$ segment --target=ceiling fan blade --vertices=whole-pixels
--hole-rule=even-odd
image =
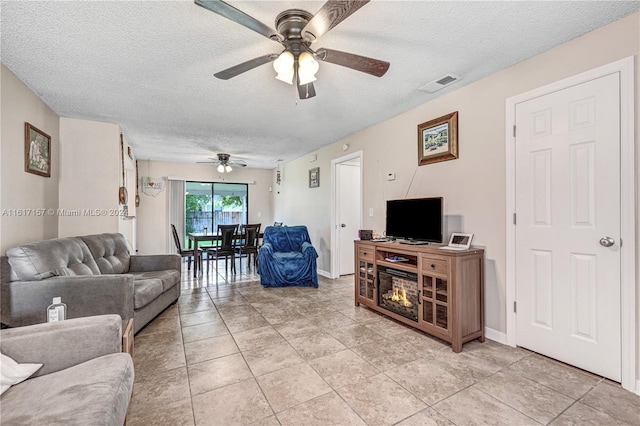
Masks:
[[[200,6],[246,27],[266,37],[275,41],[280,41],[281,37],[275,30],[263,23],[221,0],[194,0],[196,4]]]
[[[214,74],[214,76],[220,79],[227,80],[240,74],[250,70],[261,65],[271,62],[278,58],[278,54],[269,54],[256,58],[250,60],[234,66]]]
[[[313,83],[309,83],[307,84],[302,84],[304,85],[298,84],[297,87],[300,100],[309,99],[316,96],[315,88],[314,87]]]
[[[382,77],[387,71],[390,65],[389,62],[379,60],[336,50],[321,48],[316,53],[316,57],[323,61],[332,63],[373,75],[377,77]]]
[[[369,0],[328,0],[316,14],[307,24],[302,31],[302,35],[304,39],[310,42],[314,41],[333,28],[360,8],[369,2]]]
[[[239,161],[230,161],[228,164],[233,167],[238,167],[242,168],[247,166],[247,164],[243,162]]]

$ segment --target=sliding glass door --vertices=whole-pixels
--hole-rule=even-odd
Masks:
[[[248,184],[201,182],[186,182],[185,213],[185,229],[187,234],[191,232],[206,232],[213,233],[217,232],[217,226],[221,224],[246,224],[248,215]]]

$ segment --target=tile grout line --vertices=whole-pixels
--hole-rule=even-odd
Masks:
[[[196,416],[193,400],[193,393],[191,387],[191,378],[189,374],[189,366],[187,362],[187,356],[182,328],[182,316],[178,305],[178,310],[180,326],[180,334],[182,342],[184,358],[185,358],[185,367],[187,376],[187,380],[189,391],[189,396],[193,421],[194,425],[197,425]]]

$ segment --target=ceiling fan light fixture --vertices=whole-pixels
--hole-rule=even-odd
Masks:
[[[315,59],[311,53],[304,51],[299,56],[299,70],[314,75],[318,72],[319,68],[319,63]]]
[[[224,170],[228,173],[232,171],[232,167],[231,166],[227,164],[224,168]]]
[[[294,56],[292,52],[288,51],[283,51],[273,63],[273,67],[278,74],[285,74],[289,72],[289,71],[293,69],[294,61]]]
[[[299,55],[298,64],[298,72],[300,84],[307,84],[313,82],[317,80],[315,76],[319,69],[319,65],[311,53],[307,52],[303,52]]]
[[[300,69],[298,74],[299,78],[300,85],[304,85],[313,82],[317,80],[315,76],[316,75],[314,75],[310,73],[304,72]]]
[[[223,164],[219,164],[221,165],[218,165],[217,170],[219,173],[223,173],[225,172],[225,168]]]
[[[278,80],[282,81],[291,85],[293,85],[294,76],[294,72],[292,67],[291,70],[286,72],[287,73],[278,73],[276,77]]]

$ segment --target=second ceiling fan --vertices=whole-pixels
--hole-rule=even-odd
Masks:
[[[388,62],[331,49],[321,48],[316,51],[311,49],[311,44],[367,3],[370,0],[328,0],[315,15],[300,9],[289,9],[279,14],[275,20],[277,31],[221,0],[195,0],[196,4],[248,28],[284,46],[284,51],[279,54],[267,54],[239,64],[214,74],[218,78],[226,80],[264,64],[274,62],[274,67],[278,74],[277,79],[297,86],[300,99],[308,99],[316,95],[313,83],[318,67],[318,60],[335,64],[380,77],[386,73],[390,64]]]

